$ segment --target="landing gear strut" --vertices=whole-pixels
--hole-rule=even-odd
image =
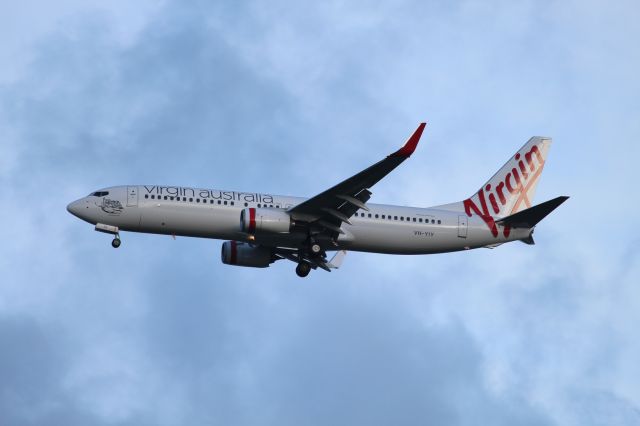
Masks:
[[[311,268],[311,266],[306,262],[299,262],[296,268],[296,274],[300,277],[305,277],[309,275]]]
[[[296,268],[296,274],[300,277],[304,277],[308,276],[312,268],[312,265],[303,259],[305,258],[315,260],[313,259],[322,258],[324,255],[322,246],[315,240],[310,233],[305,243],[299,248],[297,259],[298,259],[298,264]]]
[[[117,248],[121,246],[121,241],[119,235],[119,227],[100,223],[97,223],[95,227],[96,231],[109,234],[115,236],[111,243],[113,248]]]

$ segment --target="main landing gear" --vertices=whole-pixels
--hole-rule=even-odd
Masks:
[[[296,274],[300,277],[307,277],[312,269],[312,264],[302,259],[306,258],[309,259],[320,258],[324,257],[324,253],[321,245],[317,243],[312,236],[309,236],[306,242],[299,250],[297,258],[298,258],[298,263],[296,269]]]
[[[121,241],[119,235],[115,235],[114,239],[112,240],[111,244],[113,248],[117,248],[120,247],[121,243]]]
[[[309,275],[311,268],[310,264],[306,262],[302,261],[297,265],[296,270],[296,274],[300,277],[305,277]]]

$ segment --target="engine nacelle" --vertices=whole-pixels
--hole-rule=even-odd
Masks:
[[[224,264],[240,266],[264,268],[269,266],[273,258],[271,249],[261,246],[254,246],[247,243],[235,241],[227,241],[222,244],[221,259]]]
[[[283,211],[266,208],[246,208],[241,211],[240,220],[240,230],[248,234],[265,233],[289,233],[293,227],[293,221],[289,214]]]

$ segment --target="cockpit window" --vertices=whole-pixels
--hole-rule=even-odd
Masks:
[[[107,195],[110,193],[107,191],[98,191],[91,194],[90,194],[91,196],[102,197]]]

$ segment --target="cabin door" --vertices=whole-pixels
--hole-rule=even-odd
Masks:
[[[137,206],[138,204],[138,190],[137,186],[128,186],[127,189],[127,206]]]

